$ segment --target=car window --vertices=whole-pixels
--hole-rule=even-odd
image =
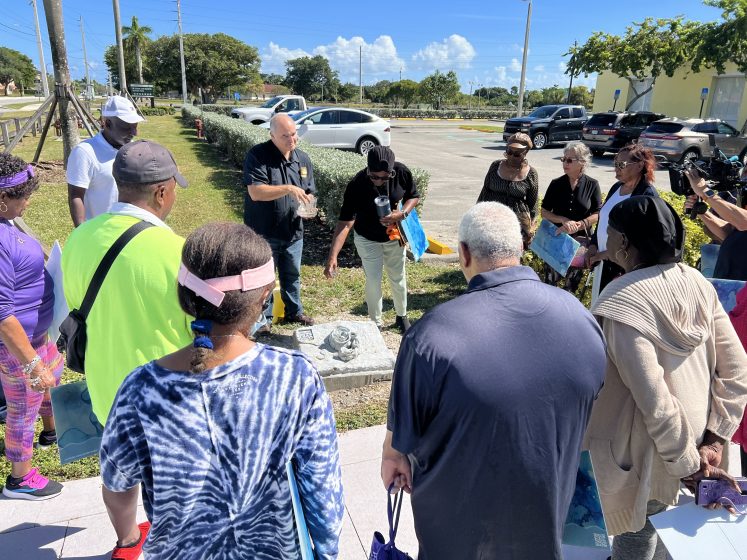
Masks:
[[[736,135],[738,134],[736,130],[731,126],[726,123],[718,123],[717,129],[719,134]]]
[[[362,119],[363,114],[350,111],[340,111],[339,120],[340,124],[348,124],[359,123],[363,122]]]
[[[321,111],[314,114],[306,120],[310,120],[316,124],[337,124],[337,115],[338,111]]]
[[[295,111],[300,109],[299,99],[290,99],[286,101],[284,109],[286,111]]]
[[[592,116],[587,122],[587,126],[594,126],[609,127],[613,125],[617,117],[616,113],[600,113]]]
[[[703,122],[705,123],[700,123],[692,127],[693,132],[705,133],[704,134],[718,133],[718,128],[717,123],[711,122]]]
[[[583,110],[580,108],[573,108],[572,113],[573,118],[582,118],[583,116]]]
[[[624,115],[620,121],[619,126],[623,127],[632,126],[637,126],[639,120],[637,115],[634,114],[630,115]]]
[[[554,116],[559,119],[565,119],[570,118],[570,109],[568,108],[561,108]]]
[[[683,124],[670,122],[653,122],[646,130],[647,133],[667,134],[671,134],[679,132],[683,129]]]

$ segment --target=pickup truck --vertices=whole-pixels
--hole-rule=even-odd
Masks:
[[[231,111],[231,116],[234,118],[242,119],[257,125],[268,122],[275,113],[282,113],[295,114],[307,109],[306,99],[302,96],[294,95],[281,95],[273,97],[258,107],[244,107],[236,108]]]
[[[535,149],[542,149],[548,144],[554,142],[562,142],[574,140],[581,140],[583,127],[588,117],[584,107],[575,105],[546,105],[536,109],[526,116],[507,120],[504,127],[503,138],[505,142],[512,134],[519,132],[529,134]]]

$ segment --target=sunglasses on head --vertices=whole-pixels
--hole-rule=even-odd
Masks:
[[[525,155],[526,154],[526,150],[518,150],[506,149],[505,154],[509,156],[516,157],[521,157]]]

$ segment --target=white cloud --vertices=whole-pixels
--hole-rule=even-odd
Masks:
[[[497,66],[499,67],[495,67],[496,77],[497,82],[499,85],[507,81],[507,74],[506,67],[504,66]]]
[[[352,81],[357,82],[359,70],[359,57],[362,49],[363,73],[367,83],[372,76],[387,75],[390,79],[402,69],[406,68],[405,62],[398,56],[396,47],[391,37],[387,35],[381,35],[371,43],[367,43],[362,37],[356,36],[349,39],[339,37],[332,44],[316,46],[312,52],[316,55],[321,55],[328,59],[331,67],[339,72],[341,81]]]
[[[567,70],[567,65],[566,63],[561,61],[558,65],[558,70],[561,72],[565,72],[566,68]]]
[[[261,58],[261,68],[264,73],[275,73],[284,75],[286,71],[285,63],[287,60],[312,55],[302,49],[290,49],[281,47],[273,42],[270,42],[267,48],[262,51]]]
[[[517,58],[512,58],[510,65],[510,70],[516,72],[522,71],[521,70],[521,64]]]
[[[416,68],[428,71],[439,69],[444,70],[469,68],[476,54],[475,49],[467,39],[460,35],[454,34],[440,42],[432,42],[412,56],[413,63]]]
[[[536,65],[533,70],[536,72],[544,72],[545,70],[545,69],[544,65]]]

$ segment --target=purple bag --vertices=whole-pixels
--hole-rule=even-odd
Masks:
[[[388,502],[389,541],[385,543],[384,536],[378,531],[374,533],[369,560],[413,560],[408,554],[398,550],[395,546],[395,541],[403,498],[403,492],[401,489],[392,500],[391,494],[394,484],[391,484],[387,492]]]

